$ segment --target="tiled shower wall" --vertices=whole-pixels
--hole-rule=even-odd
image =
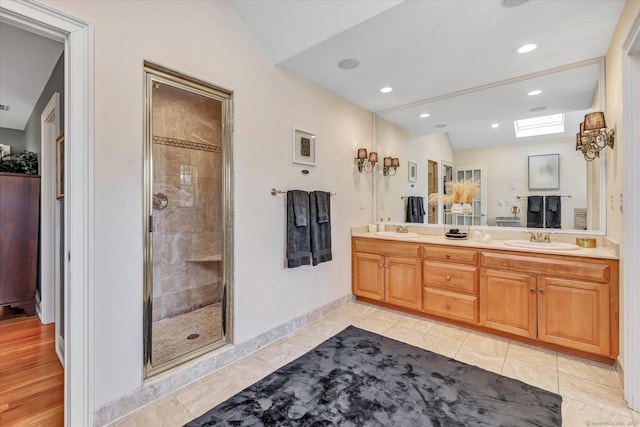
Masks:
[[[153,210],[155,229],[153,235],[153,321],[175,316],[217,302],[221,301],[222,262],[210,259],[222,253],[221,193],[222,185],[222,153],[221,102],[161,84],[153,92],[153,193],[164,193],[168,199],[168,206],[162,210]]]

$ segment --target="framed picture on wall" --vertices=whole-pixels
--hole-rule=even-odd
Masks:
[[[547,154],[545,155],[536,155],[528,156],[528,190],[556,190],[560,188],[559,169],[559,154]]]
[[[308,165],[317,165],[317,138],[316,134],[293,128],[292,133],[292,163]]]
[[[408,181],[411,182],[416,182],[417,180],[417,163],[410,161],[408,163]]]
[[[64,200],[64,178],[65,174],[64,169],[65,149],[64,136],[63,132],[56,140],[56,198],[59,200]]]

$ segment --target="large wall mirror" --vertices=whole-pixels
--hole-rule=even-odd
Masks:
[[[604,110],[604,59],[598,58],[465,91],[378,112],[375,116],[376,130],[374,148],[380,159],[389,156],[400,158],[400,167],[393,176],[376,171],[374,184],[375,198],[375,220],[396,223],[448,224],[532,228],[546,227],[604,233],[606,221],[603,196],[605,187],[604,158],[606,150],[595,161],[586,161],[581,151],[576,151],[576,135],[586,113]],[[450,206],[441,201],[435,205],[428,203],[429,196],[435,192],[443,194],[450,190],[450,182],[473,180],[479,188],[465,214],[451,215]],[[535,200],[550,204],[559,199],[556,223],[533,226],[529,210],[535,210]],[[420,223],[407,216],[407,198],[411,196],[423,197],[426,214]],[[553,127],[554,132],[542,135],[529,135]],[[527,136],[516,136],[516,127]]]
[[[233,262],[232,257],[231,208],[231,92],[149,63],[145,63],[145,160],[144,218],[145,250],[144,348],[145,377],[170,368],[230,342],[230,309]]]

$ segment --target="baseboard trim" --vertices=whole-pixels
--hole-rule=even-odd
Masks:
[[[235,361],[319,319],[354,300],[353,294],[348,294],[329,303],[286,322],[242,343],[226,346],[146,380],[143,385],[129,394],[96,408],[94,412],[94,426],[102,426],[125,416],[175,391],[196,381],[206,375],[210,374]]]

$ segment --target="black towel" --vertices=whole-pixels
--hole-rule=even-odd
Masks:
[[[561,200],[560,196],[545,196],[545,201],[546,209],[545,214],[546,228],[561,228]]]
[[[330,194],[326,192],[314,191],[309,194],[310,218],[310,242],[312,257],[312,264],[315,266],[320,263],[332,260],[331,235],[330,206]],[[324,209],[324,215],[321,213]]]
[[[316,191],[315,194],[317,209],[317,223],[324,223],[328,222],[330,217],[329,208],[329,203],[330,193],[320,191]]]
[[[543,228],[544,220],[542,205],[543,200],[542,196],[528,196],[527,221],[527,227],[539,228]]]
[[[309,195],[307,192],[298,190],[287,191],[287,264],[288,268],[293,268],[305,265],[309,265],[311,261],[310,252],[310,231],[308,214],[309,212]],[[305,225],[297,225],[302,223]]]
[[[425,209],[424,211],[423,197],[410,196],[407,198],[406,215],[406,222],[417,223],[423,223],[424,219]]]

